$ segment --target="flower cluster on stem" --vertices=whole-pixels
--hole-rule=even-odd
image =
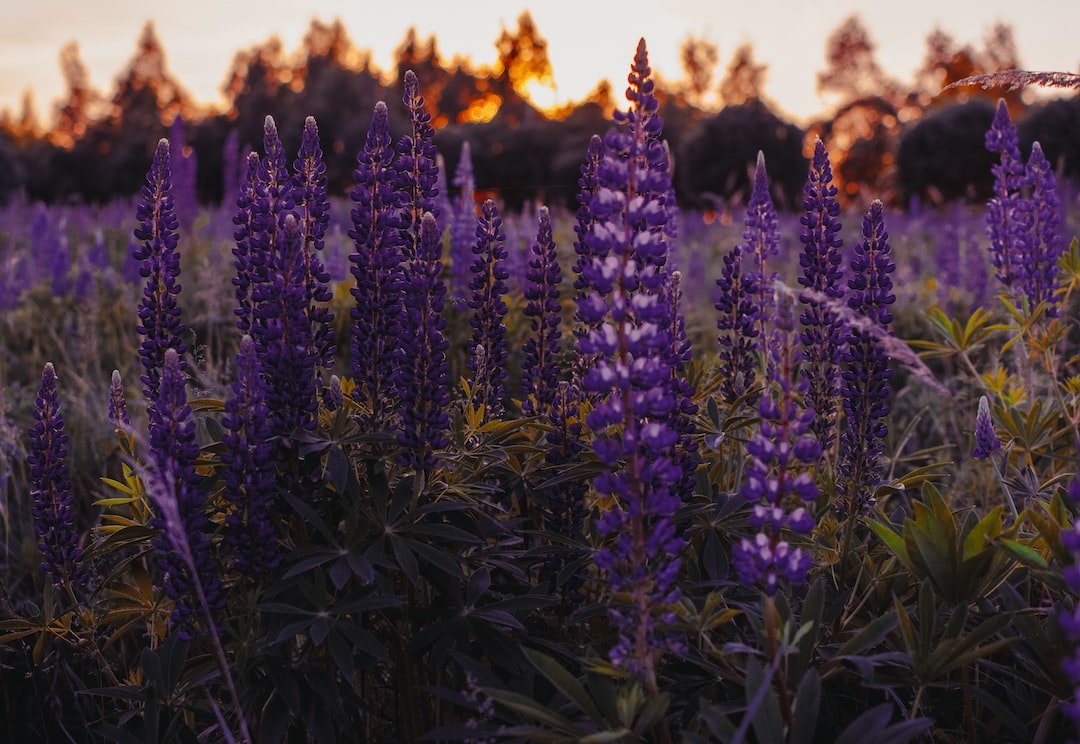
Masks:
[[[524,313],[530,320],[531,333],[524,345],[522,368],[522,391],[525,397],[522,406],[526,415],[543,414],[552,405],[558,381],[558,367],[557,359],[560,349],[561,325],[559,288],[562,282],[562,273],[553,236],[550,214],[546,207],[540,207],[538,218],[538,232],[531,251],[525,293],[527,304]]]
[[[848,305],[860,317],[877,327],[874,331],[849,324],[843,355],[844,363],[841,388],[845,417],[840,450],[838,489],[842,497],[841,508],[848,514],[857,514],[872,505],[872,492],[881,475],[881,461],[887,429],[886,418],[889,413],[889,381],[892,374],[887,353],[876,334],[888,333],[892,321],[891,306],[895,301],[890,274],[895,270],[884,222],[882,202],[875,200],[862,221],[862,243],[857,245],[851,265]]]
[[[499,418],[504,410],[507,346],[506,331],[504,320],[508,310],[504,298],[508,291],[506,281],[508,274],[506,267],[507,254],[501,220],[495,201],[485,200],[475,231],[474,258],[471,269],[469,309],[472,334],[468,342],[468,363],[475,403],[484,407],[484,420]],[[483,365],[478,364],[477,348],[482,346],[485,351]]]

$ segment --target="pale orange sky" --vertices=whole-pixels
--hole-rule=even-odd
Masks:
[[[802,119],[827,109],[830,103],[816,95],[815,75],[822,67],[826,36],[853,12],[859,12],[876,42],[878,62],[891,74],[907,81],[923,59],[925,35],[936,26],[977,48],[995,21],[1012,24],[1022,63],[1029,69],[1076,71],[1080,60],[1076,31],[1080,26],[1080,3],[1063,0],[1029,0],[1019,3],[1002,0],[905,0],[888,4],[835,0],[760,0],[740,3],[711,0],[604,1],[588,0],[545,0],[531,4],[517,0],[420,0],[378,3],[361,0],[308,3],[279,0],[187,0],[158,3],[130,0],[38,0],[6,8],[0,30],[0,108],[17,109],[23,90],[32,88],[40,116],[51,118],[52,102],[64,92],[56,57],[64,42],[77,41],[95,86],[106,91],[131,54],[141,25],[152,18],[165,48],[170,71],[204,104],[220,100],[220,88],[234,52],[278,34],[290,51],[296,48],[312,16],[327,21],[340,16],[356,46],[372,50],[377,66],[389,69],[393,51],[411,24],[423,35],[436,34],[444,58],[465,53],[481,64],[495,59],[494,41],[503,25],[513,27],[520,12],[528,7],[548,44],[560,102],[581,98],[603,77],[613,80],[620,91],[638,36],[646,36],[654,69],[671,80],[682,77],[677,48],[689,34],[709,38],[720,46],[722,72],[739,43],[752,42],[758,61],[769,65],[766,93],[786,111]]]

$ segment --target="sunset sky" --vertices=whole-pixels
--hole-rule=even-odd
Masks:
[[[708,38],[719,44],[723,70],[738,44],[752,41],[758,61],[769,65],[766,93],[788,113],[804,119],[829,107],[815,91],[815,75],[822,67],[826,36],[854,11],[860,14],[876,41],[878,60],[890,74],[907,81],[924,56],[924,37],[936,26],[977,47],[995,21],[1013,25],[1022,63],[1029,69],[1077,70],[1080,60],[1076,31],[1080,26],[1080,1],[1030,0],[1020,3],[997,0],[911,0],[889,3],[777,0],[738,3],[707,0],[624,1],[550,0],[531,4],[517,0],[450,0],[376,3],[360,0],[308,3],[281,0],[148,3],[131,0],[97,0],[93,2],[38,0],[6,7],[0,30],[0,108],[16,109],[24,89],[33,90],[40,116],[51,117],[52,101],[63,93],[56,55],[65,42],[77,40],[95,86],[106,91],[132,52],[141,25],[152,18],[165,48],[170,70],[201,103],[218,103],[223,79],[235,52],[277,33],[290,51],[296,48],[312,16],[327,21],[340,16],[356,46],[372,50],[377,66],[389,69],[393,51],[411,24],[423,35],[436,34],[442,56],[469,55],[477,63],[490,63],[495,59],[494,41],[503,25],[512,28],[519,13],[528,7],[542,35],[547,39],[560,103],[582,97],[602,78],[623,81],[638,36],[646,36],[654,69],[671,80],[681,76],[678,47],[689,34]]]

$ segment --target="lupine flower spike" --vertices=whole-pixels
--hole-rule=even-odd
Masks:
[[[452,184],[458,189],[455,208],[450,220],[450,236],[451,266],[453,273],[453,295],[456,300],[463,300],[467,295],[470,279],[470,269],[473,260],[472,251],[476,238],[476,229],[475,180],[469,143],[464,142]]]
[[[1048,302],[1048,314],[1056,317],[1060,312],[1055,300],[1058,287],[1058,261],[1064,249],[1060,228],[1061,218],[1061,203],[1057,191],[1054,172],[1039,143],[1034,142],[1028,162],[1026,175],[1031,191],[1031,212],[1032,226],[1029,238],[1029,253],[1024,262],[1024,290],[1032,309],[1041,302]]]
[[[223,608],[225,601],[220,569],[213,552],[210,538],[211,524],[205,510],[206,500],[196,469],[196,460],[199,453],[191,407],[187,403],[184,378],[176,351],[171,349],[166,351],[158,398],[151,409],[150,457],[156,479],[172,484],[169,501],[153,498],[158,491],[150,489],[157,515],[154,525],[158,532],[155,542],[159,565],[164,575],[164,589],[174,605],[172,618],[179,636],[188,640],[194,635],[200,609],[200,598],[195,590],[196,579],[211,613],[217,613]],[[190,546],[191,563],[183,559],[182,546]]]
[[[68,438],[59,404],[56,375],[52,363],[47,363],[43,370],[33,413],[35,422],[30,431],[30,450],[28,456],[33,521],[44,572],[54,586],[81,586],[84,580],[81,563],[82,551],[80,545],[67,462],[68,452]]]
[[[804,274],[797,280],[807,291],[800,294],[800,301],[804,307],[801,317],[804,362],[801,369],[808,381],[806,404],[815,411],[814,434],[825,451],[834,445],[840,353],[843,338],[843,322],[829,302],[843,298],[842,279],[838,189],[832,182],[832,172],[828,154],[821,140],[817,140],[807,183],[804,190],[802,248],[799,261]]]
[[[315,118],[310,116],[306,119],[298,154],[294,165],[293,186],[302,237],[303,262],[305,269],[305,292],[308,304],[307,314],[312,325],[310,353],[314,356],[317,369],[329,370],[333,368],[335,355],[333,314],[328,305],[333,295],[329,285],[330,275],[325,269],[321,255],[325,248],[325,235],[329,221],[329,202],[326,171]]]
[[[474,258],[471,268],[472,277],[470,284],[471,296],[468,303],[472,333],[468,345],[468,367],[472,377],[471,382],[477,404],[484,406],[485,420],[497,419],[502,415],[504,407],[507,349],[506,331],[504,320],[508,310],[504,298],[507,293],[507,280],[505,237],[502,231],[502,222],[495,202],[489,199],[485,202],[475,231]],[[485,364],[478,368],[476,361],[476,350],[481,344],[486,349]]]
[[[777,274],[768,270],[768,262],[778,254],[780,241],[777,216],[772,202],[764,154],[758,151],[753,187],[744,221],[743,241],[745,246],[744,253],[753,256],[753,275],[756,297],[757,339],[763,353],[766,341],[774,292],[773,287]]]
[[[379,102],[376,106],[365,144],[357,159],[357,166],[353,174],[355,185],[350,195],[355,204],[351,212],[352,228],[349,233],[355,243],[355,252],[349,256],[356,285],[351,291],[356,302],[352,310],[352,373],[356,386],[352,396],[367,409],[365,422],[376,430],[389,431],[397,415],[397,402],[394,382],[401,311],[402,269],[402,218],[407,196],[399,186],[386,104]]]
[[[430,123],[431,115],[424,109],[425,101],[420,93],[419,82],[414,72],[410,70],[404,74],[403,101],[409,116],[410,131],[398,141],[396,165],[400,175],[400,186],[407,196],[404,210],[403,239],[403,251],[406,259],[413,259],[419,253],[423,215],[431,213],[437,224],[445,215],[439,214],[436,202],[438,174],[437,165],[437,151],[434,144],[434,130]]]
[[[538,231],[529,264],[525,297],[528,302],[524,312],[530,319],[531,333],[524,346],[522,368],[523,411],[528,415],[544,414],[554,401],[559,368],[557,362],[561,337],[559,288],[563,279],[552,231],[550,215],[546,207],[540,207],[538,219]]]
[[[275,491],[275,476],[266,402],[266,390],[252,337],[244,335],[236,361],[236,378],[225,406],[222,462],[224,466],[225,498],[232,505],[226,520],[226,542],[231,551],[233,564],[238,572],[246,576],[255,576],[274,570],[279,559],[278,542],[270,511]]]
[[[667,246],[663,228],[669,180],[646,48],[640,41],[629,78],[630,111],[616,114],[616,126],[606,137],[604,157],[598,168],[599,185],[592,203],[594,223],[588,236],[591,258],[581,275],[586,284],[578,310],[590,333],[579,342],[580,351],[595,358],[582,383],[599,402],[587,419],[594,434],[593,448],[605,472],[594,480],[597,491],[613,498],[613,504],[600,518],[597,526],[607,543],[596,555],[596,564],[608,578],[611,595],[626,594],[629,604],[616,606],[609,611],[620,636],[610,655],[613,662],[642,676],[651,694],[656,692],[655,662],[661,652],[680,645],[670,628],[675,618],[669,607],[679,596],[676,584],[683,542],[673,520],[680,503],[677,488],[681,472],[675,461],[678,433],[669,422],[678,405],[671,389],[671,368],[664,350],[670,346],[668,306],[663,300]]]
[[[885,420],[889,412],[889,357],[876,335],[852,325],[847,332],[841,388],[845,418],[841,442],[838,488],[843,500],[840,506],[849,514],[859,513],[872,505],[872,494],[881,474],[881,461],[887,429]],[[895,269],[883,220],[883,205],[875,200],[863,220],[862,229],[863,242],[856,247],[851,266],[848,305],[858,315],[877,326],[877,333],[888,332],[892,319],[890,308],[895,301],[890,275]]]
[[[177,300],[181,288],[177,280],[180,272],[178,223],[174,210],[169,165],[169,142],[163,138],[158,144],[137,209],[139,224],[134,233],[139,243],[133,255],[141,263],[140,273],[146,282],[138,311],[140,324],[137,329],[142,339],[139,350],[144,372],[141,378],[145,387],[144,391],[149,405],[156,401],[164,355],[171,348],[181,356],[188,348],[182,339],[187,330],[181,319],[181,310]]]
[[[757,531],[752,539],[744,538],[733,550],[733,561],[741,582],[749,586],[758,586],[769,596],[775,594],[783,581],[795,585],[803,583],[812,564],[812,555],[790,543],[787,534],[805,535],[812,531],[815,521],[810,509],[817,499],[819,491],[808,469],[820,458],[822,448],[813,433],[814,412],[800,407],[799,397],[807,388],[807,380],[797,374],[802,352],[795,342],[795,326],[790,297],[782,296],[779,301],[773,334],[769,347],[772,358],[770,369],[772,391],[762,396],[758,405],[761,421],[760,431],[746,447],[752,459],[745,473],[741,494],[754,504],[749,525]]]
[[[994,178],[993,195],[985,207],[990,257],[997,278],[1008,290],[1022,278],[1024,258],[1028,255],[1032,215],[1029,202],[1022,193],[1027,184],[1027,177],[1020,153],[1017,132],[1011,120],[1006,103],[1002,98],[998,103],[992,125],[985,138],[986,149],[999,154],[999,162],[992,167]]]
[[[398,440],[403,449],[406,464],[418,471],[430,473],[436,465],[436,451],[446,446],[449,417],[447,413],[450,397],[448,382],[449,373],[446,353],[448,346],[444,333],[446,324],[443,314],[447,290],[441,279],[441,239],[434,215],[426,213],[421,224],[421,239],[418,252],[405,274],[403,289],[403,305],[396,370],[398,395],[402,407]]]

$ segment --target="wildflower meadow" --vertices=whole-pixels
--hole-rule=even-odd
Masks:
[[[404,73],[399,100],[375,104],[358,154],[330,148],[312,115],[286,137],[267,115],[261,145],[229,165],[223,204],[200,203],[181,124],[157,145],[136,198],[48,207],[15,197],[0,209],[0,738],[28,742],[759,742],[764,743],[1067,742],[1077,735],[1080,645],[1080,296],[1080,201],[1037,143],[1023,151],[1006,101],[998,103],[983,144],[994,162],[988,201],[933,210],[874,200],[842,206],[829,150],[816,140],[799,200],[778,211],[767,158],[759,154],[744,202],[725,215],[677,205],[673,172],[684,168],[667,141],[645,39],[634,49],[621,105],[581,151],[573,205],[528,202],[516,210],[477,189],[470,146],[440,154],[420,74]],[[352,170],[348,194],[331,196],[326,164]]]

